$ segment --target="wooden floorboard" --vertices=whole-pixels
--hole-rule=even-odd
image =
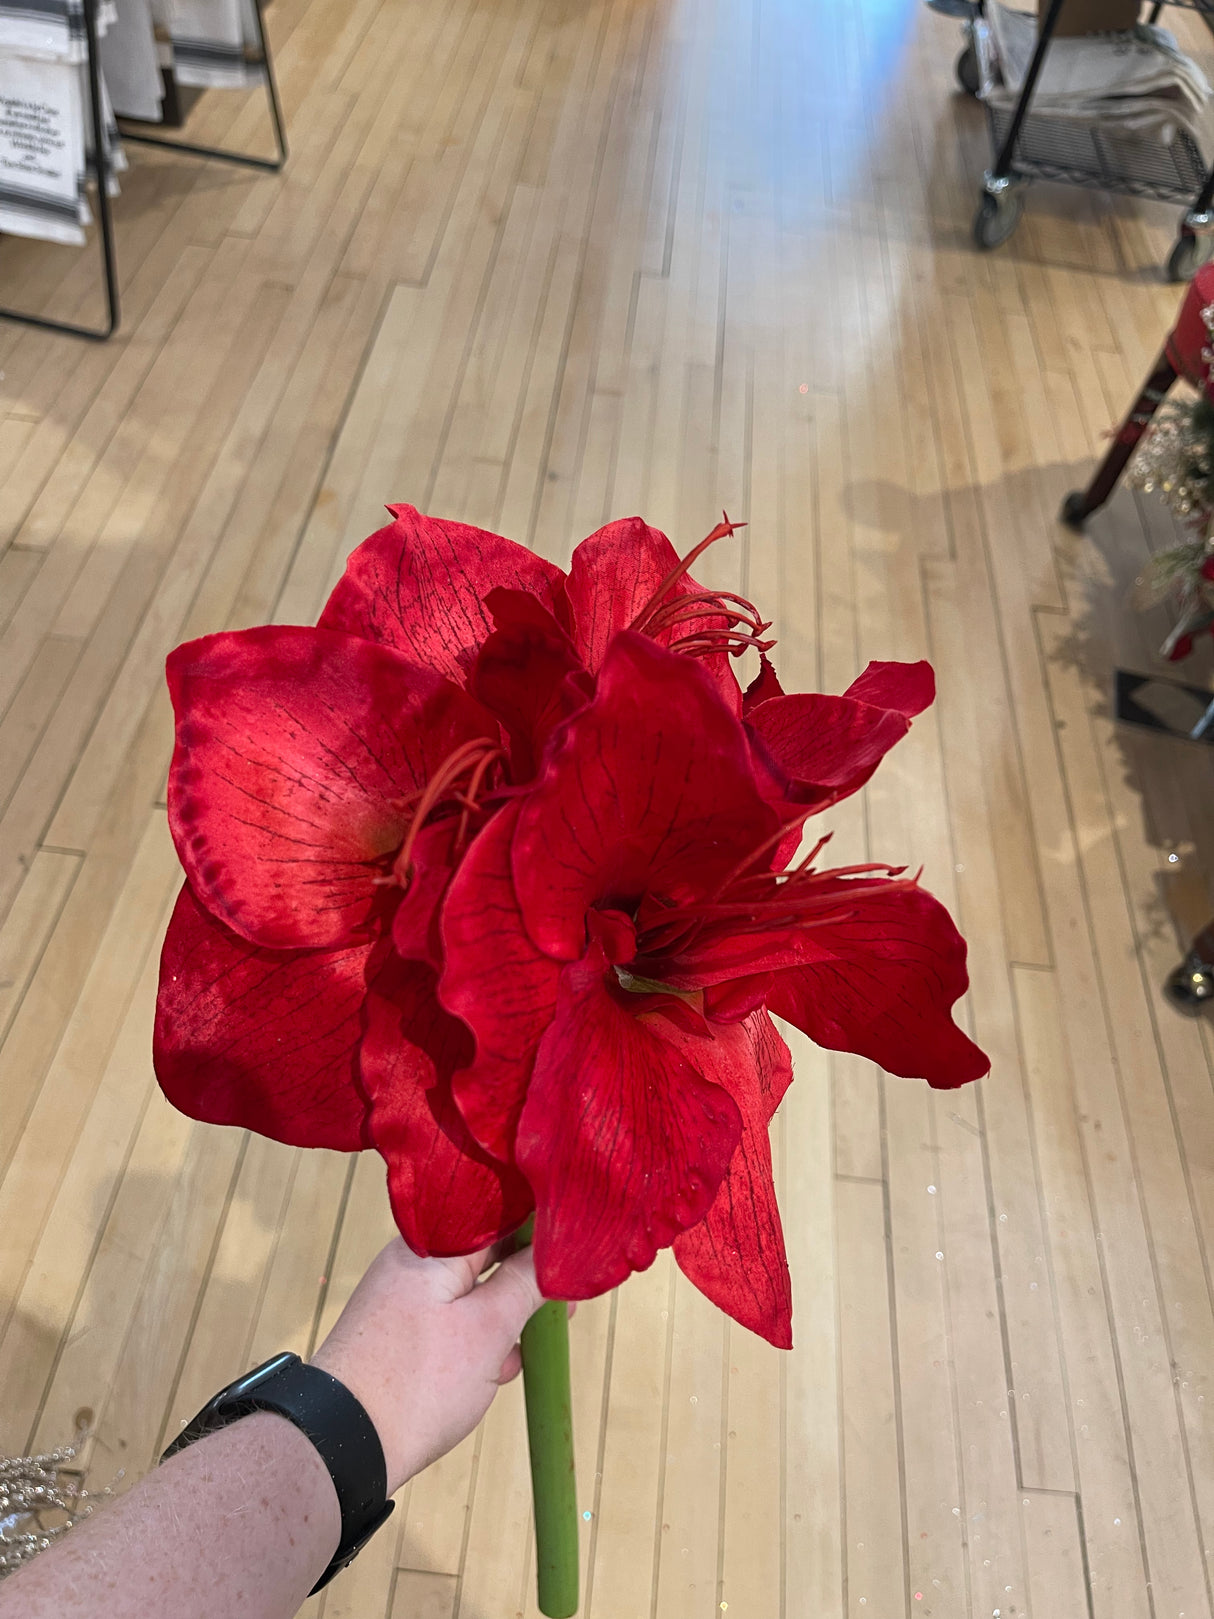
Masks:
[[[1161,979],[1213,907],[1214,819],[1209,756],[1115,726],[1108,709],[1112,665],[1155,669],[1167,611],[1136,616],[1126,599],[1137,571],[1174,530],[1160,505],[1122,490],[1081,537],[1054,521],[1152,362],[1178,302],[1159,274],[1174,222],[1168,209],[1038,185],[1006,247],[977,255],[967,233],[987,152],[982,110],[954,91],[957,26],[906,0],[811,7],[778,0],[275,0],[268,13],[293,149],[280,177],[135,148],[116,211],[125,321],[109,345],[83,345],[0,322],[0,1447],[54,1446],[82,1427],[94,1483],[135,1479],[213,1387],[277,1348],[310,1349],[391,1227],[378,1161],[299,1151],[184,1121],[158,1095],[149,1063],[156,952],[178,875],[163,811],[171,733],[162,659],[178,640],[226,627],[312,620],[352,548],[397,500],[505,531],[559,562],[605,518],[638,510],[687,548],[727,509],[751,527],[705,560],[705,578],[755,597],[774,620],[786,685],[839,691],[871,657],[932,658],[940,700],[860,797],[830,813],[839,861],[907,860],[956,911],[970,940],[973,988],[962,1013],[995,1062],[979,1089],[939,1095],[792,1036],[798,1076],[772,1131],[795,1288],[797,1347],[785,1357],[723,1321],[662,1255],[650,1272],[579,1311],[573,1330],[584,1613],[602,1619],[1214,1618],[1214,1036],[1162,1000]],[[388,1530],[306,1612],[310,1619],[535,1619],[521,1394],[513,1387],[465,1444],[405,1488]],[[4,299],[86,318],[97,302],[91,255],[4,239]],[[192,113],[193,138],[253,146],[267,135],[258,98],[209,92]],[[1209,70],[1209,36],[1177,27]]]

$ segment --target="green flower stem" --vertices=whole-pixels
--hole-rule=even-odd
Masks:
[[[548,1619],[573,1619],[579,1603],[579,1553],[572,1423],[568,1317],[567,1304],[549,1300],[530,1318],[520,1338],[534,1505],[538,1607]],[[516,1249],[531,1242],[532,1219],[516,1234]]]

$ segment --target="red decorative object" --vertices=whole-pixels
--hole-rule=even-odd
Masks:
[[[858,789],[935,693],[928,665],[872,664],[842,697],[783,693],[768,658],[767,624],[743,598],[698,587],[687,570],[706,545],[734,531],[727,520],[684,560],[639,518],[611,524],[576,548],[567,574],[504,538],[395,507],[394,522],[358,548],[315,629],[273,627],[211,636],[178,649],[168,663],[178,736],[169,785],[170,823],[187,877],[165,944],[156,1034],[156,1069],[169,1099],[197,1118],[245,1126],[290,1143],[383,1153],[396,1222],[419,1253],[467,1252],[515,1231],[534,1209],[537,1271],[549,1297],[586,1298],[613,1286],[671,1244],[684,1271],[732,1316],[780,1345],[790,1343],[790,1297],[766,1131],[792,1072],[772,1011],[828,1047],[860,1052],[894,1072],[949,1087],[977,1077],[988,1063],[950,1016],[966,985],[964,945],[942,907],[895,867],[816,870],[813,855],[793,866],[805,819]],[[753,648],[762,658],[759,676],[743,694],[730,657]]]

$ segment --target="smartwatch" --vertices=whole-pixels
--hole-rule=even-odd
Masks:
[[[310,1594],[315,1594],[348,1565],[391,1514],[396,1502],[387,1496],[386,1464],[379,1436],[365,1408],[339,1380],[317,1367],[305,1363],[294,1353],[278,1354],[213,1396],[159,1458],[163,1462],[190,1444],[256,1411],[271,1411],[288,1419],[306,1435],[322,1458],[332,1479],[341,1513],[341,1537],[336,1553]]]

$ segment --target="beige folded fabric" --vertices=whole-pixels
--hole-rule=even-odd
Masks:
[[[1185,128],[1204,150],[1208,146],[1211,87],[1196,63],[1179,49],[1174,36],[1164,29],[1141,24],[1124,33],[1062,38],[1052,41],[1034,91],[1031,113],[1096,125],[1166,142],[1174,139],[1178,128]],[[994,47],[996,82],[984,93],[991,106],[1009,108],[1015,105],[1037,41],[1036,18],[990,0],[986,11]]]

